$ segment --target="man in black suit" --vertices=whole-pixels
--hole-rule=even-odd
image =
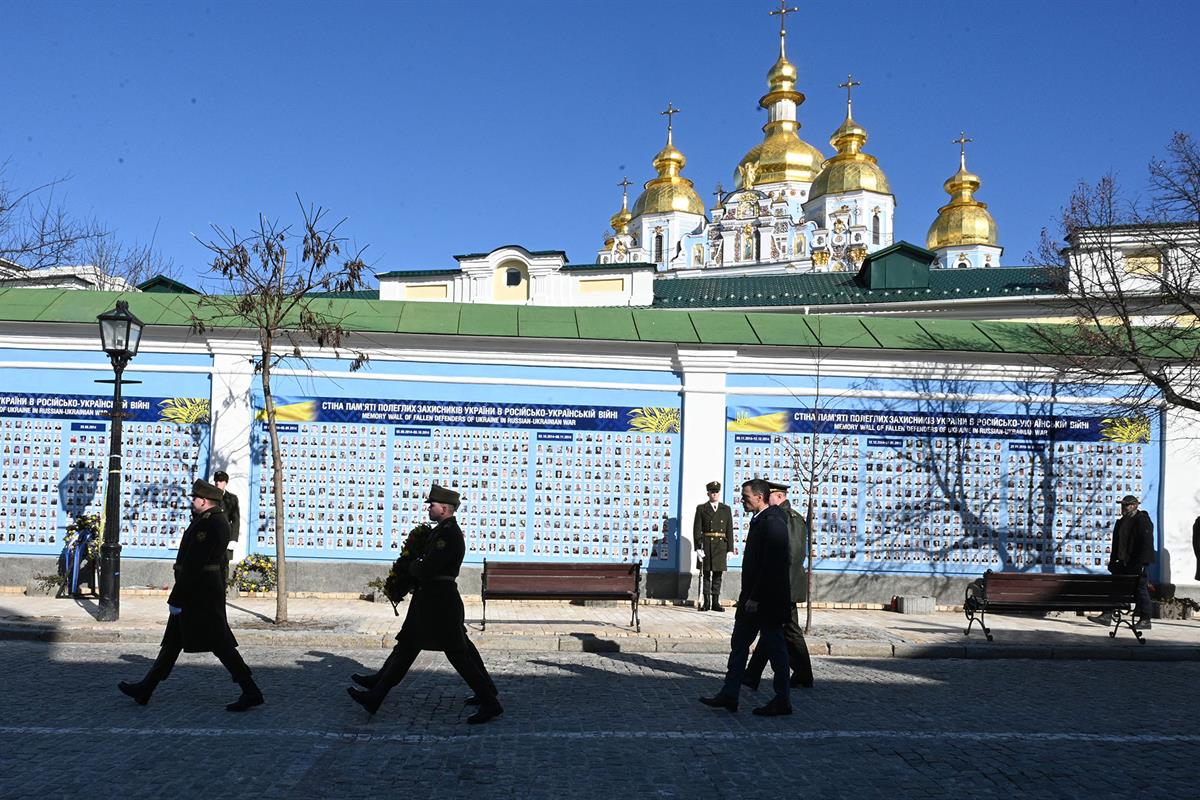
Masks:
[[[1121,499],[1121,514],[1114,525],[1110,558],[1108,568],[1112,574],[1139,575],[1135,611],[1136,619],[1134,627],[1139,630],[1151,629],[1152,603],[1148,587],[1147,567],[1156,561],[1152,521],[1146,511],[1139,509],[1139,500],[1135,496],[1127,495]]]
[[[719,501],[721,486],[720,482],[712,481],[706,485],[708,501],[697,506],[693,526],[693,542],[700,563],[701,575],[702,611],[725,612],[719,601],[723,576],[727,569],[727,555],[735,550],[731,507]]]
[[[241,688],[240,698],[226,706],[228,711],[240,712],[264,703],[263,695],[251,676],[251,671],[237,651],[238,644],[228,625],[225,607],[225,588],[221,581],[221,571],[229,538],[229,526],[220,508],[222,492],[213,485],[197,478],[192,487],[193,519],[181,539],[174,567],[175,583],[167,601],[170,613],[159,653],[146,677],[138,683],[119,682],[118,689],[141,705],[147,705],[157,685],[168,677],[181,652],[213,652]]]
[[[765,705],[754,710],[755,715],[768,716],[792,714],[789,694],[788,657],[784,636],[784,626],[793,608],[789,582],[789,547],[787,519],[783,511],[768,504],[769,484],[761,479],[755,479],[742,484],[741,497],[744,509],[752,515],[742,564],[742,581],[724,684],[716,696],[699,698],[706,705],[735,712],[750,647],[757,636],[765,649],[774,672],[774,698]]]
[[[503,713],[495,687],[475,649],[467,638],[464,624],[465,612],[456,581],[465,552],[465,538],[454,516],[460,504],[460,494],[433,483],[426,500],[429,518],[436,524],[409,565],[413,586],[408,612],[392,653],[375,676],[355,676],[356,682],[371,684],[368,690],[351,687],[346,690],[352,699],[371,714],[376,712],[391,689],[402,680],[421,650],[441,650],[474,693],[467,702],[477,704],[480,708],[466,720],[471,724],[485,723]]]
[[[805,566],[809,552],[809,530],[803,515],[793,508],[787,498],[788,485],[769,483],[769,504],[783,510],[788,519],[790,571],[790,588],[792,605],[789,618],[784,630],[789,662],[792,671],[791,686],[813,687],[813,676],[810,657],[798,618],[797,604],[807,600],[807,574]],[[753,690],[758,688],[767,660],[767,651],[760,643],[754,650],[746,669],[744,684]]]

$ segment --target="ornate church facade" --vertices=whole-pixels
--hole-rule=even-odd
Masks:
[[[786,53],[786,15],[794,10],[784,4],[770,14],[780,17],[778,57],[767,73],[767,90],[758,103],[768,113],[762,139],[739,160],[734,173],[737,188],[726,190],[718,184],[714,205],[708,209],[684,171],[687,160],[674,141],[674,116],[680,110],[668,103],[666,143],[651,161],[656,175],[646,182],[630,207],[629,178],[622,180],[622,206],[610,219],[611,230],[592,264],[569,264],[561,250],[532,253],[512,244],[485,254],[456,256],[460,267],[442,270],[396,271],[380,275],[381,299],[514,303],[538,305],[654,305],[654,284],[661,280],[859,272],[868,256],[897,244],[895,229],[896,200],[882,166],[865,149],[869,134],[853,115],[853,89],[861,84],[850,76],[840,87],[846,90],[846,117],[829,138],[832,156],[800,137],[799,111],[806,97],[797,87],[798,70]],[[974,198],[982,181],[966,168],[966,144],[971,141],[964,133],[956,141],[960,146],[959,169],[943,184],[949,199],[930,226],[926,239],[929,265],[935,269],[985,269],[999,267],[1003,248],[998,244],[997,226],[986,204]]]

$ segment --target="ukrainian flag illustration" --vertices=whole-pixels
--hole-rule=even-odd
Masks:
[[[276,421],[281,422],[302,422],[315,421],[317,417],[317,401],[312,399],[292,402],[287,402],[285,398],[280,398],[280,402],[276,403]],[[266,409],[260,409],[255,416],[257,421],[266,421]]]
[[[791,412],[784,410],[773,410],[749,408],[737,409],[727,425],[728,432],[743,432],[778,433],[790,431],[791,423]]]

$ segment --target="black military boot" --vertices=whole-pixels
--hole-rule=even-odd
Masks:
[[[353,673],[350,677],[353,682],[367,689],[372,689],[378,681],[378,673]]]
[[[708,573],[701,573],[701,604],[700,611],[705,612],[710,611],[711,587],[711,581]]]
[[[132,698],[140,705],[144,706],[148,704],[153,692],[157,685],[158,681],[148,678],[136,683],[131,683],[124,681],[119,682],[118,689],[124,694]]]
[[[723,573],[714,572],[712,580],[712,594],[711,605],[713,611],[724,613],[725,611],[720,602],[720,594],[723,577]]]
[[[487,698],[480,698],[480,702],[478,710],[467,718],[467,723],[473,725],[486,723],[503,713],[503,708],[496,697],[492,696]]]
[[[378,710],[386,696],[386,693],[380,692],[376,689],[368,690],[359,689],[354,687],[347,687],[347,692],[351,699],[361,706],[369,714],[374,715]]]
[[[242,712],[256,706],[261,705],[266,701],[261,691],[253,679],[238,682],[242,690],[238,699],[231,703],[226,705],[226,710],[232,712]]]

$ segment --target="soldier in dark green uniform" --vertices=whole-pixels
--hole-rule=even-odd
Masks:
[[[702,611],[711,610],[721,612],[725,610],[719,602],[723,575],[727,568],[727,557],[730,552],[735,552],[735,545],[731,508],[719,500],[721,487],[719,482],[714,481],[707,484],[708,501],[697,506],[694,518],[693,541],[700,562],[701,573]]]
[[[217,470],[213,476],[213,483],[222,493],[220,506],[229,524],[230,532],[230,545],[238,540],[240,533],[240,510],[237,496],[226,489],[229,479],[228,473],[223,470]],[[226,560],[223,567],[222,576],[224,584],[228,586],[228,565],[233,557],[233,550],[231,546],[226,551]]]
[[[437,524],[425,537],[421,552],[410,561],[408,568],[412,580],[412,597],[405,620],[392,653],[376,675],[358,675],[355,682],[369,684],[370,689],[348,688],[349,696],[371,714],[376,712],[391,689],[401,681],[421,650],[441,650],[474,693],[468,700],[480,708],[466,720],[471,724],[485,723],[503,713],[495,687],[476,650],[468,641],[464,624],[465,611],[456,581],[465,552],[465,539],[454,515],[460,503],[460,494],[433,483],[426,500],[429,507],[429,519]]]
[[[230,711],[239,712],[264,703],[263,695],[251,676],[251,671],[237,651],[238,644],[228,625],[225,607],[225,588],[220,577],[229,538],[229,525],[220,509],[222,493],[216,486],[199,479],[192,486],[193,520],[183,535],[174,567],[175,583],[167,601],[170,612],[160,652],[145,678],[137,683],[120,682],[118,689],[141,705],[147,705],[157,685],[167,678],[181,652],[213,652],[241,688],[240,698],[225,707]]]
[[[768,504],[783,509],[788,519],[789,549],[789,575],[791,608],[790,618],[784,625],[784,635],[791,672],[790,685],[811,688],[814,683],[810,657],[798,618],[797,604],[807,600],[807,575],[805,566],[809,552],[809,531],[804,516],[791,506],[787,498],[788,485],[769,483]],[[757,689],[768,658],[764,648],[756,646],[744,672],[743,683],[752,689]]]

